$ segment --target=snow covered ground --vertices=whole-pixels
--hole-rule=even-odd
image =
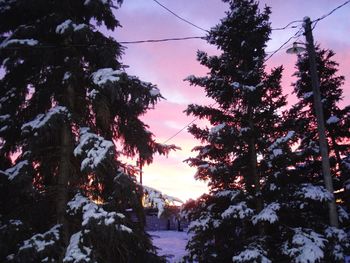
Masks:
[[[162,256],[166,256],[169,263],[179,262],[186,253],[185,249],[188,239],[188,235],[186,231],[181,232],[175,231],[148,231],[152,238],[153,244],[160,249],[156,251],[159,253],[157,254]]]

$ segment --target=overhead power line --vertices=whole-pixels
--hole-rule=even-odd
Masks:
[[[195,118],[190,122],[187,124],[182,128],[170,137],[163,142],[163,144],[167,144],[166,143],[174,138],[187,128],[192,124],[200,118],[198,117]]]
[[[273,28],[270,30],[274,31],[278,31],[287,29],[292,28],[296,28],[300,25],[293,25],[293,26],[291,25],[297,23],[301,23],[304,21],[300,20],[295,20],[290,22],[286,25],[286,26],[278,28]]]
[[[265,62],[266,62],[278,52],[284,48],[282,47],[285,47],[292,39],[296,39],[297,38],[301,35],[302,35],[302,28],[300,28],[297,32],[286,41],[277,49],[270,54],[265,60]]]
[[[277,49],[270,54],[265,60],[265,62],[267,61],[278,52],[284,49],[285,46],[293,39],[297,39],[303,34],[302,30],[302,26],[297,32],[286,41]],[[350,3],[350,0],[349,0],[338,6],[332,10],[328,13],[314,20],[313,19],[314,25],[312,28],[312,30],[316,27],[318,22],[333,14],[335,11],[341,8]],[[190,122],[177,132],[166,140],[164,144],[170,141],[171,140],[192,124],[197,120],[200,118],[196,117]],[[296,28],[299,26],[291,26],[292,24],[300,22],[304,22],[300,20],[296,20],[287,24],[285,27],[272,29],[273,30],[283,30],[289,28]],[[217,103],[213,104],[208,106],[212,106],[216,104]]]
[[[187,23],[196,28],[205,32],[209,33],[209,31],[201,27],[196,25],[190,21],[178,15],[173,11],[168,8],[164,5],[159,2],[160,1],[154,0],[153,1],[163,8],[176,17],[181,20]]]
[[[156,39],[145,40],[131,41],[122,41],[118,43],[123,44],[132,44],[149,43],[165,42],[172,41],[188,40],[193,39],[205,39],[205,37],[204,36],[200,37],[201,36],[197,36],[193,37],[186,37],[174,38]]]
[[[163,144],[167,144],[166,143],[174,138],[187,128],[192,124],[200,118],[198,117],[195,118],[191,121],[178,131],[163,142]],[[216,102],[211,104],[210,103],[209,107],[212,107],[216,105],[218,103]]]
[[[42,49],[43,48],[59,48],[80,47],[93,47],[108,46],[112,46],[113,44],[105,43],[107,44],[84,44],[54,45],[43,45],[27,46],[7,47],[0,47],[0,50],[16,50],[32,48]],[[174,41],[188,40],[195,39],[203,39],[204,41],[205,37],[203,36],[194,36],[192,37],[182,37],[174,38],[154,39],[143,40],[129,41],[121,41],[117,43],[122,44],[132,44],[151,43],[165,42]]]
[[[342,4],[333,9],[328,13],[312,21],[313,22],[317,22],[322,20],[331,15],[336,11],[341,8],[350,3],[350,0],[346,1]]]

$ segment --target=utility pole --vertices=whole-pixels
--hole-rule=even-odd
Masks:
[[[316,64],[316,59],[315,50],[310,18],[306,17],[304,20],[305,38],[306,36],[308,54],[310,67],[310,72],[313,91],[314,103],[314,107],[317,121],[317,125],[319,138],[319,145],[322,161],[322,169],[325,186],[328,191],[333,195],[334,193],[333,183],[330,168],[327,141],[326,137],[325,128],[323,109],[321,98],[319,85],[319,81]],[[330,222],[330,225],[338,228],[338,215],[336,207],[335,198],[328,202]]]

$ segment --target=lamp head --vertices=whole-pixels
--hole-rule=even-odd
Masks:
[[[300,43],[294,42],[292,47],[286,50],[288,51],[285,51],[289,54],[299,54],[307,50],[303,47],[297,45]]]

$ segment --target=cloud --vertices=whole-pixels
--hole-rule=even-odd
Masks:
[[[157,104],[155,109],[148,112],[142,119],[147,123],[159,142],[164,142],[192,120],[193,116],[186,116],[183,112],[189,103],[207,104],[211,103],[201,87],[191,87],[183,79],[189,75],[205,75],[207,70],[196,61],[196,50],[206,51],[210,54],[217,53],[216,47],[208,45],[204,40],[187,40],[183,41],[128,45],[123,58],[123,63],[129,65],[128,73],[139,76],[142,80],[151,82],[157,85],[161,92],[167,99]],[[134,0],[125,2],[116,14],[123,27],[110,34],[119,41],[123,41],[193,36],[201,36],[206,34],[175,17],[152,1]],[[190,151],[193,146],[200,143],[184,130],[169,142],[180,146],[184,150],[169,154],[169,158],[156,156],[153,164],[145,168],[145,183],[164,191],[169,194],[185,199],[198,196],[207,189],[205,185],[194,180],[195,169],[191,168],[181,161],[194,154]],[[349,84],[350,74],[348,69],[350,62],[350,40],[348,36],[350,32],[350,22],[348,18],[349,6],[346,6],[318,23],[313,32],[315,41],[322,44],[322,47],[333,49],[336,53],[336,59],[340,65],[340,74],[346,75],[347,81],[344,87],[345,97],[344,104],[350,104],[350,93]],[[284,1],[267,0],[260,3],[261,8],[266,4],[272,6],[271,22],[273,28],[281,27],[294,20],[301,20],[307,15],[314,19],[327,13],[341,3],[337,1],[300,0]],[[204,1],[200,0],[184,1],[186,0],[170,1],[160,1],[179,15],[204,28],[209,28],[217,24],[223,16],[228,5],[219,0]],[[284,73],[282,82],[285,94],[289,94],[289,102],[294,103],[296,99],[292,92],[291,83],[296,80],[291,76],[295,70],[296,57],[285,54],[285,50],[281,50],[270,59],[267,64],[267,70],[280,65],[284,65]],[[274,51],[299,29],[289,29],[282,31],[273,31],[267,50]],[[302,34],[296,41],[305,42]],[[303,23],[296,23],[298,27]]]

